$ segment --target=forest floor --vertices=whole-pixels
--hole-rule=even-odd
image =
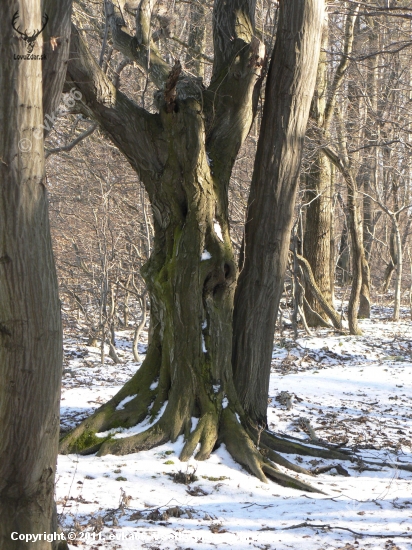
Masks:
[[[318,330],[312,338],[300,331],[296,342],[287,328],[275,342],[267,419],[273,429],[309,442],[307,419],[319,439],[357,449],[358,462],[340,462],[350,476],[337,475],[334,469],[314,477],[299,475],[322,490],[325,494],[307,494],[272,483],[263,484],[235,463],[222,445],[206,462],[181,463],[178,458],[183,442],[182,438],[152,450],[126,456],[59,456],[56,495],[60,520],[72,541],[69,548],[101,549],[204,550],[219,548],[277,550],[301,548],[309,550],[404,550],[412,548],[412,472],[399,469],[401,463],[412,464],[412,324],[405,309],[400,323],[390,322],[391,309],[373,308],[372,320],[359,322],[364,333],[361,337],[341,335],[327,330]],[[108,357],[104,366],[100,365],[99,349],[86,346],[82,338],[66,338],[61,411],[62,430],[72,427],[109,399],[141,365],[133,362],[130,331],[117,333],[122,365],[116,365]],[[284,456],[309,468],[326,466],[337,462],[289,455]],[[188,485],[174,482],[174,473],[194,474],[197,479]],[[289,411],[280,395],[283,391],[293,394],[293,404]],[[366,465],[362,460],[388,463],[384,467]],[[141,353],[146,351],[142,335]]]

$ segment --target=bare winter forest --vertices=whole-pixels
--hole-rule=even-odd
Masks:
[[[311,550],[406,550],[412,547],[412,412],[412,3],[407,0],[336,1],[310,0],[98,0],[13,0],[0,7],[1,40],[0,167],[0,550],[136,549],[205,550],[216,548],[282,550],[299,547]]]

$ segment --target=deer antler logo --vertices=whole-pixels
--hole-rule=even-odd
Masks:
[[[27,50],[29,54],[32,53],[38,37],[44,30],[48,22],[49,18],[47,14],[44,14],[42,21],[42,27],[40,30],[36,30],[30,34],[27,29],[23,32],[21,32],[19,27],[16,27],[16,23],[19,18],[19,13],[20,12],[16,11],[13,17],[12,22],[12,26],[15,31],[23,37],[23,39],[27,44]]]

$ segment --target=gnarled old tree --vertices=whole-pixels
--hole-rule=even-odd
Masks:
[[[276,454],[273,449],[327,456],[344,456],[337,452],[303,447],[294,441],[278,438],[258,426],[244,395],[236,392],[232,370],[232,313],[237,274],[229,233],[228,208],[228,184],[236,155],[252,124],[265,64],[265,50],[254,31],[254,2],[250,0],[215,0],[213,16],[214,63],[211,83],[206,89],[199,78],[183,72],[178,60],[172,68],[163,60],[150,36],[151,1],[142,0],[139,4],[115,7],[109,2],[108,11],[114,47],[136,62],[156,86],[157,113],[149,113],[116,89],[101,70],[75,27],[72,32],[68,87],[76,85],[83,97],[79,110],[97,121],[127,158],[145,186],[151,202],[155,230],[153,252],[143,271],[151,302],[150,340],[145,361],[130,381],[110,401],[62,439],[61,452],[126,454],[155,446],[184,434],[185,442],[180,458],[185,461],[195,453],[198,460],[207,458],[217,444],[224,443],[234,458],[263,481],[267,476],[292,486],[313,490],[310,486],[276,469],[276,461],[298,471],[305,471]],[[259,324],[270,318],[266,336],[264,359],[270,367],[269,347],[273,344],[274,324],[288,253],[291,221],[303,140],[316,71],[323,11],[323,0],[294,0],[281,3],[276,43],[268,76],[263,126],[254,178],[254,187],[272,170],[268,193],[258,199],[261,208],[274,201],[277,219],[270,239],[268,261],[262,264],[266,274],[272,275],[269,294],[254,301],[253,293],[243,296],[247,308],[262,312]],[[136,35],[128,34],[122,14],[125,7],[136,10]],[[148,417],[152,420],[151,427],[139,434],[115,432],[135,425]],[[256,210],[255,230],[265,226],[274,209]],[[266,383],[255,387],[254,398],[267,402]],[[249,339],[243,349],[259,350],[262,342]],[[256,273],[249,275],[252,287],[256,284]],[[244,366],[235,364],[237,378]],[[193,417],[199,418],[196,427],[191,426]],[[246,238],[246,263],[250,244]],[[268,375],[254,371],[255,378]],[[235,326],[235,334],[243,329]]]
[[[0,547],[5,550],[32,548],[34,543],[12,540],[11,533],[57,533],[57,521],[54,502],[54,486],[59,430],[59,405],[62,364],[62,338],[58,289],[49,228],[47,191],[44,179],[43,113],[52,115],[60,101],[69,49],[71,0],[62,0],[56,3],[51,0],[14,0],[0,4],[1,37],[0,93],[0,124],[2,131],[0,140],[0,433]],[[13,29],[11,21],[18,11],[17,29],[41,30],[44,14],[48,14],[48,24],[33,45],[33,59],[17,59],[27,54],[27,45]],[[39,540],[35,546],[40,550],[68,548],[65,542]]]

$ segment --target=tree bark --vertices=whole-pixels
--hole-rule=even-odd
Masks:
[[[62,361],[62,337],[58,289],[49,228],[47,191],[44,180],[44,146],[42,138],[36,139],[33,131],[43,125],[43,107],[49,112],[57,106],[63,82],[67,49],[64,44],[69,32],[71,2],[63,0],[58,7],[49,2],[32,1],[1,3],[0,18],[2,28],[0,80],[2,86],[0,104],[0,124],[2,131],[0,143],[0,376],[2,381],[0,389],[0,547],[5,550],[32,548],[34,543],[11,540],[11,533],[57,533],[57,520],[54,501],[54,486],[59,428],[59,407]],[[43,73],[47,78],[47,90],[42,91],[42,64],[40,57],[44,50],[51,57],[51,51],[39,35],[32,54],[40,56],[37,60],[16,60],[13,55],[26,55],[26,45],[12,28],[11,20],[18,9],[20,28],[40,30],[45,8],[48,12],[51,30],[58,31],[63,43],[54,57],[43,61]],[[45,550],[67,547],[65,542],[41,540],[36,543],[36,549]]]
[[[344,202],[340,193],[338,193],[337,196],[338,201],[344,217],[342,230],[339,247],[339,255],[338,259],[337,264],[340,270],[341,285],[344,286],[350,279],[349,273],[350,265],[350,258],[348,238],[348,225],[347,221],[348,217],[347,207]]]
[[[372,187],[377,190],[378,152],[377,144],[378,140],[378,132],[375,118],[378,112],[378,94],[377,85],[379,56],[373,56],[368,61],[367,86],[369,101],[367,105],[367,121],[365,131],[365,136],[367,144],[372,145],[372,158],[366,155],[364,163],[360,171],[360,181],[363,187],[365,194],[363,197],[363,240],[365,255],[365,260],[362,267],[362,285],[360,298],[359,317],[364,318],[370,318],[370,284],[371,286],[369,266],[375,229],[376,221],[373,209],[373,202],[368,195],[370,194]],[[372,53],[378,51],[378,37],[373,18],[371,18],[369,36],[369,52]]]
[[[362,285],[362,270],[365,264],[369,272],[369,268],[365,259],[362,237],[361,220],[357,202],[358,198],[358,192],[355,179],[348,164],[348,159],[342,160],[337,153],[328,147],[323,148],[325,153],[331,161],[340,171],[346,183],[348,195],[347,216],[348,230],[351,236],[352,254],[352,285],[348,308],[348,320],[350,333],[354,335],[361,335],[362,333],[358,324],[358,315],[360,296]]]
[[[346,182],[348,190],[348,224],[351,237],[352,253],[352,284],[350,297],[348,307],[348,321],[350,334],[361,336],[362,332],[358,324],[358,315],[362,285],[365,281],[365,277],[363,271],[365,267],[365,260],[362,240],[361,223],[360,215],[357,200],[357,190],[356,183],[353,178],[348,178]]]
[[[245,233],[245,258],[236,293],[233,332],[233,364],[236,387],[243,406],[253,420],[263,426],[266,422],[267,398],[275,324],[282,290],[289,248],[290,234],[297,188],[302,148],[316,76],[324,11],[323,0],[305,2],[297,0],[280,4],[279,27],[275,48],[272,57],[266,87],[266,98],[251,187]]]
[[[402,241],[399,226],[399,224],[395,214],[392,219],[395,230],[395,235],[397,255],[395,286],[394,304],[393,321],[398,322],[400,317],[401,293],[402,276],[403,264],[403,258]]]
[[[332,202],[331,189],[331,163],[318,146],[313,160],[306,178],[305,202],[307,206],[303,254],[309,263],[316,283],[325,299],[330,303],[332,298],[331,287],[331,237],[333,230],[331,211]],[[326,51],[328,47],[328,19],[324,20],[321,50],[314,96],[312,103],[310,116],[317,129],[324,129],[324,118],[326,106],[327,86],[327,60]],[[319,315],[325,320],[327,319],[324,310],[312,292],[307,282],[305,288],[305,295],[310,307],[306,307],[305,312],[306,319],[309,326],[317,326],[319,322]]]
[[[231,346],[233,297],[237,274],[229,234],[227,195],[230,174],[237,152],[253,121],[254,91],[263,62],[263,49],[253,35],[253,13],[249,4],[235,0],[233,7],[246,25],[238,29],[221,2],[215,4],[217,54],[210,88],[204,93],[188,75],[180,76],[177,63],[166,76],[158,96],[159,113],[151,114],[140,108],[113,87],[97,65],[77,31],[73,29],[68,75],[84,96],[83,110],[100,123],[137,171],[149,194],[154,220],[154,241],[151,255],[142,272],[151,299],[150,341],[145,361],[138,372],[115,397],[63,440],[61,448],[65,452],[76,450],[89,452],[99,448],[99,454],[135,452],[185,435],[187,441],[180,457],[188,460],[200,442],[197,458],[204,459],[210,455],[220,433],[225,433],[224,423],[232,421],[235,410],[241,412],[233,383],[231,364]],[[157,421],[152,428],[136,436],[114,439],[96,435],[115,428],[133,426],[148,416]],[[251,459],[245,449],[239,457],[261,479],[266,478],[254,452]],[[116,18],[112,26],[115,44],[126,44]],[[138,396],[122,409],[116,409],[121,401],[130,394]],[[197,428],[192,430],[191,419],[194,415],[199,418]],[[154,77],[160,85],[160,72],[155,71]],[[96,88],[103,91],[100,97],[95,95]],[[237,38],[231,41],[226,32]],[[216,98],[215,88],[221,92]]]
[[[69,85],[76,84],[84,97],[80,109],[100,123],[112,140],[126,156],[146,187],[151,202],[154,224],[154,240],[152,253],[142,272],[150,296],[151,312],[147,355],[139,371],[116,395],[63,439],[61,443],[62,452],[125,454],[153,447],[184,434],[185,442],[180,458],[187,461],[194,453],[198,460],[207,458],[217,444],[224,443],[234,458],[262,481],[268,476],[283,484],[310,490],[314,488],[278,471],[274,453],[269,460],[259,447],[260,431],[241,405],[234,385],[231,358],[233,299],[238,272],[230,242],[228,216],[228,185],[236,155],[252,124],[264,60],[264,48],[253,34],[254,4],[243,0],[217,0],[214,7],[214,34],[215,56],[210,88],[203,91],[197,80],[181,72],[177,61],[162,81],[163,64],[149,68],[138,47],[134,57],[159,85],[157,96],[159,112],[151,115],[113,87],[97,65],[75,28],[72,33],[71,58],[68,69]],[[290,168],[296,177],[300,158],[292,145],[301,145],[312,89],[308,89],[306,63],[318,55],[317,24],[322,15],[323,3],[299,1],[285,9],[287,16],[282,19],[280,45],[292,28],[292,37],[285,41],[291,51],[287,66],[277,74],[285,77],[284,91],[294,84],[290,93],[293,103],[291,117],[304,106],[301,120],[294,131],[286,129],[285,149],[291,147]],[[120,17],[113,8],[112,34],[119,48],[129,48],[130,38],[124,37]],[[153,424],[144,432],[126,437],[116,436],[117,430],[134,426],[145,418]],[[296,453],[296,443],[282,441],[282,447]],[[267,443],[272,449],[280,444],[267,434]],[[300,69],[290,71],[289,66],[297,61]],[[130,395],[134,397],[122,407],[121,402]],[[198,418],[197,426],[192,426],[192,417]],[[303,47],[301,56],[295,46]],[[282,170],[290,170],[283,163]]]
[[[322,310],[327,318],[331,320],[335,328],[342,331],[342,324],[340,316],[331,303],[324,296],[317,284],[309,263],[303,256],[296,255],[300,267],[303,273],[305,284],[306,287],[310,288],[313,295],[322,308]]]

